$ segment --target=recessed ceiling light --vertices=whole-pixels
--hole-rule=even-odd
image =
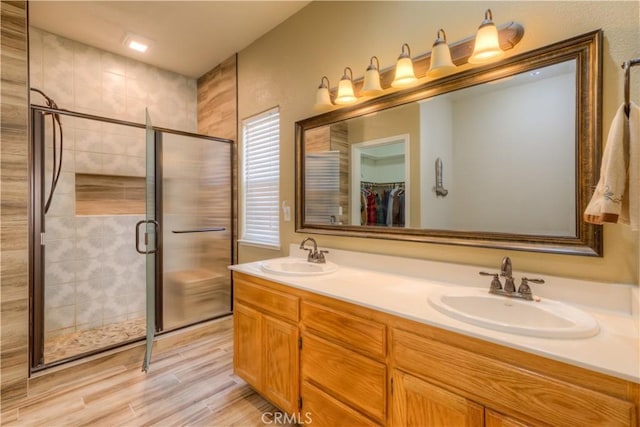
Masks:
[[[128,47],[132,49],[140,52],[144,52],[148,49],[148,45],[147,45],[133,40],[129,42]]]
[[[151,46],[152,42],[148,39],[144,37],[131,33],[127,33],[123,40],[123,44],[129,48],[142,53],[146,52]]]

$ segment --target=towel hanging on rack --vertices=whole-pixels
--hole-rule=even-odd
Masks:
[[[640,107],[630,101],[630,68],[640,64],[640,58],[625,61],[622,65],[624,72],[624,102],[618,110],[611,125],[603,155],[600,178],[593,195],[583,215],[585,222],[600,224],[606,222],[628,224],[633,231],[638,231],[640,227]]]
[[[629,194],[629,223],[633,231],[638,231],[640,228],[640,106],[630,102],[628,111],[629,125],[629,133],[630,137],[629,142],[629,181],[627,191]]]
[[[618,109],[610,128],[603,156],[599,181],[592,197],[584,213],[583,217],[586,222],[597,224],[602,224],[606,222],[628,224],[634,231],[639,229],[640,217],[639,207],[640,187],[640,107],[633,103],[629,103],[629,116],[625,115],[626,105],[622,104]]]

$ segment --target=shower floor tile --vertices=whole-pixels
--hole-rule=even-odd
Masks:
[[[142,337],[146,334],[146,323],[144,318],[128,320],[122,322],[57,336],[46,340],[44,352],[44,359],[47,364],[63,359],[103,348],[137,338]]]

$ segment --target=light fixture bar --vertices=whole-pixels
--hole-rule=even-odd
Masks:
[[[514,21],[497,26],[501,49],[505,51],[513,49],[521,40],[524,34],[524,27],[518,23]],[[473,51],[475,39],[475,34],[449,45],[452,61],[456,65],[466,64]],[[429,69],[430,63],[431,52],[426,53],[413,58],[414,71],[417,76],[424,76]],[[395,72],[395,62],[393,65],[380,71],[380,76],[382,87],[391,87]],[[354,89],[357,93],[362,87],[364,78],[361,77],[353,80]],[[335,96],[337,88],[331,88],[331,95]]]

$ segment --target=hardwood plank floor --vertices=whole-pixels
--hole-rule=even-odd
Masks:
[[[112,375],[93,378],[62,391],[58,389],[34,399],[3,415],[3,426],[213,426],[261,426],[274,425],[268,412],[277,412],[276,408],[257,394],[241,379],[233,374],[232,365],[233,353],[232,331],[230,327],[218,332],[213,336],[203,337],[180,348],[154,355],[149,373],[140,372],[140,363],[128,365],[122,370],[114,370]]]

